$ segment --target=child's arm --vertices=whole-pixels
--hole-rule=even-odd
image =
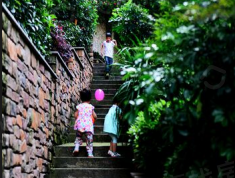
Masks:
[[[78,112],[80,111],[77,110],[74,115],[74,116],[76,120],[78,116]]]
[[[97,117],[97,116],[94,110],[93,109],[92,114],[93,117],[96,121]]]
[[[117,47],[117,41],[113,39],[113,41],[116,47]]]
[[[118,115],[119,119],[122,119],[123,114],[121,109],[119,107],[118,110]]]
[[[119,117],[119,119],[122,119],[122,114],[120,112]]]

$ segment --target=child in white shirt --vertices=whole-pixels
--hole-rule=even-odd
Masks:
[[[107,79],[109,77],[112,65],[111,67],[112,63],[113,65],[113,60],[114,46],[117,46],[117,44],[116,40],[112,40],[111,33],[108,32],[106,35],[106,41],[103,42],[101,48],[101,54],[105,56],[104,57],[106,65],[105,70]]]

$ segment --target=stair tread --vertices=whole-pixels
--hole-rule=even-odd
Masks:
[[[53,159],[81,159],[90,160],[91,158],[87,157],[88,156],[84,157],[73,157],[65,156],[55,157],[54,155]],[[93,158],[92,156],[92,159],[102,159],[100,160],[105,159],[112,159],[110,160],[117,159],[127,159],[129,158],[121,157],[109,157],[111,156],[103,157],[98,157],[94,156]]]
[[[97,134],[96,133],[93,135],[98,136],[108,136],[108,134],[101,133]],[[119,136],[126,136],[128,134],[122,134]],[[69,135],[75,135],[75,133],[69,133]]]
[[[53,170],[128,170],[131,168],[50,168]]]
[[[103,125],[94,125],[94,128],[103,128],[105,126]],[[75,126],[70,126],[70,128],[73,128]],[[122,127],[124,126],[119,126]]]
[[[52,168],[52,172],[53,171],[50,175],[49,174],[50,178],[73,178],[77,177],[82,178],[111,178],[109,177],[116,178],[132,178],[131,174],[130,173],[131,169],[129,168]]]
[[[110,146],[110,142],[93,142],[93,147],[105,147],[103,146],[107,147],[105,146]],[[62,145],[55,146],[58,147],[74,147],[74,143],[72,142],[71,143],[67,143]],[[122,143],[117,143],[117,145],[118,147],[123,146]],[[82,143],[84,144],[80,146],[82,147],[85,147],[86,145],[86,143]],[[127,144],[126,142],[125,144]]]
[[[104,94],[107,96],[114,96],[114,94]],[[91,90],[93,90],[92,88]],[[94,90],[95,90],[95,89],[94,88]]]
[[[99,127],[97,128],[105,127],[102,125],[94,125],[94,128]],[[70,126],[72,128],[75,126]],[[104,118],[103,117],[103,119],[104,119]]]
[[[94,81],[107,82],[125,82],[122,80],[114,80],[116,81],[109,80],[99,79],[101,80],[96,80]]]
[[[101,86],[106,85],[112,85],[110,86],[116,85],[114,86],[118,85],[122,85],[120,84],[91,84],[94,85],[103,85]]]
[[[90,158],[86,156],[87,157],[73,157],[67,156],[65,157],[54,157],[53,159],[53,163],[54,167],[66,167],[70,168],[75,167],[88,168],[86,167],[95,168],[101,168],[99,167],[106,168],[112,168],[129,167],[129,164],[127,163],[131,162],[131,160],[130,158],[118,157],[96,157]]]
[[[96,105],[94,106],[101,108],[99,107],[104,107],[100,109],[105,109],[110,108],[110,105]]]
[[[111,90],[116,91],[118,89],[110,88],[104,88],[107,90]],[[93,88],[90,90],[98,90],[94,88]],[[111,95],[113,94],[108,93]],[[107,95],[108,95],[108,94],[107,93]]]

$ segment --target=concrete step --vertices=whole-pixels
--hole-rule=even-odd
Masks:
[[[105,97],[104,100],[112,100],[115,94],[111,94],[105,93]],[[92,100],[95,100],[95,96],[92,96]],[[91,90],[95,95],[95,91],[97,90]],[[104,90],[103,89],[103,91],[104,91]]]
[[[122,77],[124,76],[110,76],[109,79],[106,79],[104,75],[100,76],[102,75],[95,76],[97,75],[93,76],[93,81],[96,80],[112,80],[110,81],[122,80]]]
[[[105,99],[101,101],[98,101],[94,99],[91,100],[91,104],[95,106],[100,105],[107,105],[112,106],[113,102],[112,99],[106,99],[106,97],[105,95]]]
[[[132,176],[130,174],[130,169],[126,168],[52,168],[50,173],[47,178],[132,178]]]
[[[110,94],[104,93],[104,98],[105,96],[104,100],[101,101],[108,100],[113,100],[113,99],[115,92],[114,94]],[[93,101],[97,101],[95,98],[95,91],[97,90],[91,90],[91,91],[93,95],[91,101],[92,102]],[[104,90],[103,89],[103,91],[104,91]]]
[[[105,61],[101,59],[93,59],[93,63],[94,65],[97,64],[105,64]]]
[[[95,112],[98,114],[106,115],[107,114],[110,107],[104,108],[95,107]],[[99,116],[98,117],[99,119]]]
[[[105,68],[94,68],[92,72],[93,72],[94,75],[101,73],[105,73]],[[111,70],[111,74],[119,74],[120,76],[120,72],[123,70],[116,68],[112,68]]]
[[[95,126],[104,125],[104,118],[98,118],[95,122],[94,124]]]
[[[56,168],[78,168],[76,167],[83,168],[119,168],[121,167],[128,168],[130,164],[130,159],[125,158],[121,157],[116,158],[108,157],[95,157],[91,159],[92,158],[84,157],[54,157],[53,160],[53,166]]]
[[[105,64],[102,65],[98,64],[96,66],[95,64],[93,70],[96,69],[105,69]],[[113,64],[112,69],[121,69],[121,67],[116,65],[114,65]]]
[[[96,109],[101,109],[104,108],[102,109],[110,108],[110,105],[105,105],[97,104],[99,105],[94,105]]]
[[[93,73],[97,73],[101,72],[104,73],[105,71],[105,67],[101,66],[103,67],[94,67],[92,71]],[[111,72],[118,73],[119,73],[123,70],[121,69],[116,67],[112,67]]]
[[[101,90],[106,89],[117,89],[122,85],[120,84],[92,84],[91,87],[91,89],[103,89]]]
[[[93,76],[104,76],[105,78],[106,73],[104,72],[93,72]],[[111,71],[111,76],[121,76],[120,73],[121,72],[115,72]]]
[[[111,88],[112,89],[108,88],[103,89],[105,88],[99,88],[101,89],[104,91],[105,97],[104,99],[106,99],[106,95],[110,95],[108,96],[113,95],[114,97],[115,93],[116,95],[117,89],[113,89]],[[91,93],[93,94],[92,98],[95,98],[94,93],[95,95],[95,92],[98,88],[94,89],[96,88],[91,88]]]
[[[114,81],[112,80],[93,80],[91,84],[91,85],[96,84],[120,84],[120,85],[125,81],[119,80]]]
[[[97,134],[105,134],[103,131],[103,126],[105,125],[101,124],[96,124],[96,123],[98,119],[97,119],[94,126],[94,133]],[[74,133],[75,131],[74,132],[74,128],[75,127],[71,126],[69,128],[69,133]],[[103,124],[104,123],[104,119],[100,119],[98,120],[102,120]],[[125,128],[121,126],[120,126],[120,128]],[[125,130],[127,130],[126,128]]]
[[[104,119],[106,115],[107,114],[101,113],[96,113],[99,120],[100,119]]]
[[[74,145],[75,144],[71,143],[72,146],[56,146],[55,149],[55,153],[56,157],[74,157],[73,155]],[[109,143],[107,143],[107,146],[93,146],[93,153],[95,157],[109,157],[109,155],[107,153],[109,149]],[[119,153],[123,156],[126,157],[130,157],[131,153],[131,148],[128,146],[122,146],[122,144],[118,144],[117,151]],[[86,157],[87,155],[86,146],[85,142],[79,149],[79,153],[77,157]]]
[[[104,134],[103,131],[103,124],[98,125],[97,123],[94,127],[94,130],[95,134]],[[75,132],[74,129],[74,127],[72,126],[70,127],[69,128],[69,133],[71,133]],[[104,122],[104,119],[101,120]],[[98,119],[97,119],[95,123],[96,123]]]
[[[109,142],[111,141],[111,137],[109,135],[105,134],[97,134],[95,133],[93,137],[93,141],[96,142]],[[69,134],[68,137],[68,142],[74,142],[76,137],[75,130],[74,132]],[[128,140],[128,135],[124,134],[126,135],[121,135],[118,140],[118,142],[127,142]],[[85,143],[85,136],[83,136],[83,140]]]
[[[99,118],[98,116],[98,118],[95,122],[94,125],[97,126],[103,126],[104,124],[104,119],[105,115]],[[72,131],[74,131],[73,128],[75,122],[75,120],[71,120],[70,123],[70,125],[72,128],[69,128],[70,133]]]
[[[98,76],[105,77],[105,73],[104,72],[100,72],[98,73],[94,73],[93,72],[94,76]],[[121,76],[120,73],[121,72],[112,72],[111,70],[111,76]]]
[[[105,67],[105,63],[95,63],[94,66],[94,68],[99,67]]]

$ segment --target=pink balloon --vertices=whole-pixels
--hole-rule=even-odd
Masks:
[[[104,90],[98,89],[95,91],[95,97],[97,101],[102,101],[103,100],[105,95],[103,91]]]

